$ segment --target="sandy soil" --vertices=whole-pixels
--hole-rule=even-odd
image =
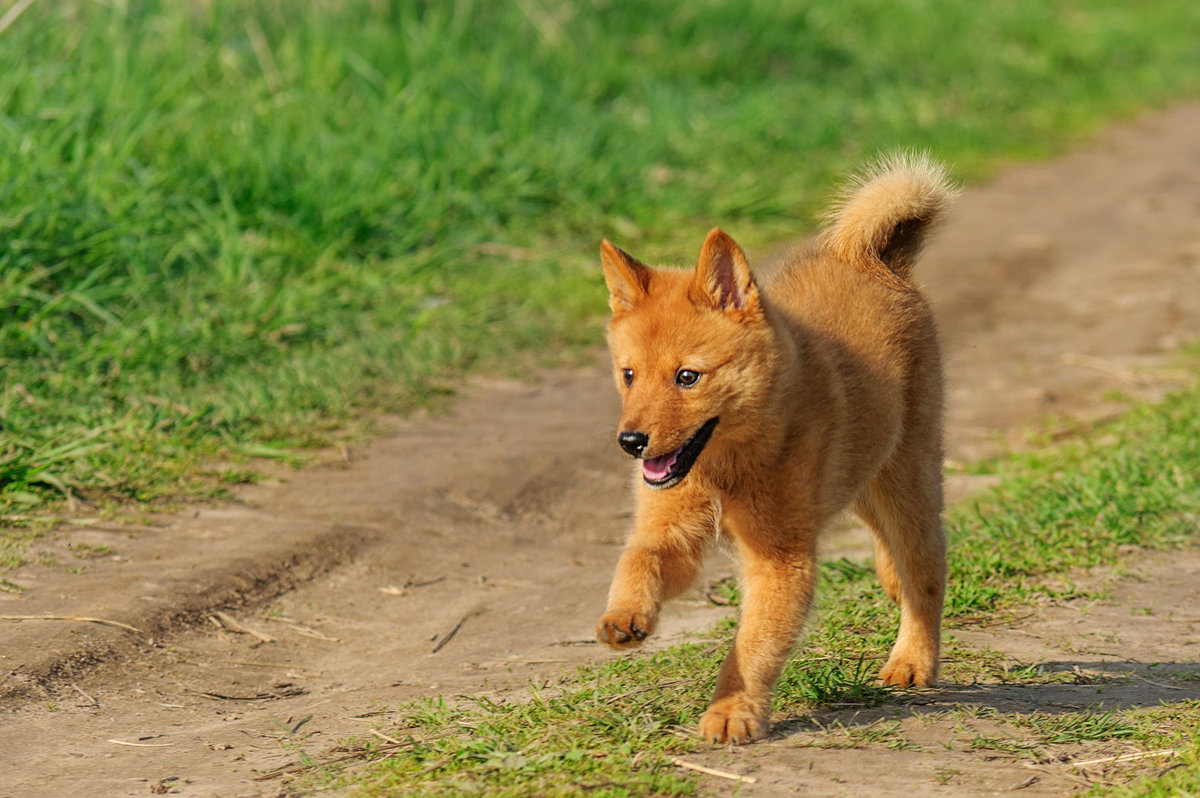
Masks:
[[[180,794],[190,796],[279,795],[280,781],[254,778],[387,722],[396,703],[425,694],[513,690],[608,654],[589,642],[630,517],[629,470],[612,441],[618,403],[600,352],[593,367],[541,376],[534,382],[472,381],[448,415],[398,421],[396,435],[245,490],[231,504],[199,507],[137,527],[102,523],[62,530],[41,545],[58,566],[29,566],[7,576],[25,590],[0,595],[0,615],[92,617],[133,627],[75,620],[0,621],[0,796]],[[1170,368],[1170,351],[1200,333],[1200,106],[1189,104],[1110,130],[1079,152],[1045,164],[1012,168],[989,185],[966,192],[919,267],[938,314],[949,361],[948,457],[964,462],[1021,444],[1031,426],[1052,415],[1064,431],[1109,416],[1124,406],[1113,394],[1153,399],[1185,376]],[[1199,555],[1154,557],[1130,553],[1134,576],[1116,580],[1112,599],[1095,605],[1048,607],[1013,624],[955,633],[964,641],[993,648],[1012,660],[1076,674],[1078,683],[1031,687],[949,683],[909,705],[822,713],[814,719],[864,733],[894,719],[909,751],[864,743],[856,748],[816,748],[813,718],[782,715],[777,735],[756,747],[705,752],[690,759],[756,777],[741,794],[985,794],[1019,788],[1024,795],[1062,795],[1113,765],[1081,769],[969,748],[968,733],[987,734],[987,713],[951,721],[929,713],[957,706],[1024,712],[1059,712],[1104,701],[1106,707],[1139,706],[1196,696]],[[658,645],[710,624],[724,611],[695,594],[670,609]],[[865,552],[863,532],[850,528],[831,537],[828,554]],[[1075,759],[1121,753],[1111,745],[1055,751]],[[705,789],[722,795],[735,787],[713,778]],[[972,480],[956,479],[951,493],[971,491]]]

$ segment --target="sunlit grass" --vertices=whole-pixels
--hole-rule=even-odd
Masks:
[[[599,341],[604,296],[594,261],[598,238],[608,235],[653,256],[690,257],[701,234],[718,221],[752,248],[802,233],[837,178],[879,148],[926,147],[972,178],[1011,158],[1045,155],[1108,119],[1200,89],[1195,47],[1200,25],[1190,3],[1169,1],[1132,10],[1120,2],[964,4],[953,2],[638,2],[474,3],[236,1],[101,3],[68,0],[30,5],[0,39],[0,229],[0,513],[20,513],[66,491],[96,501],[147,502],[221,491],[206,463],[267,444],[283,448],[319,445],[351,432],[356,419],[429,401],[467,370],[517,370]]]

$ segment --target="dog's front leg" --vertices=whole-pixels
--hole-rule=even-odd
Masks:
[[[769,728],[771,693],[811,605],[816,569],[815,550],[807,546],[799,549],[743,550],[744,563],[742,612],[733,647],[722,665],[712,703],[700,720],[699,733],[706,741],[714,743],[741,743],[764,736]]]
[[[636,646],[655,631],[662,603],[687,589],[696,576],[706,547],[715,535],[717,514],[716,503],[698,492],[685,491],[677,488],[669,498],[644,488],[640,493],[634,528],[618,563],[610,591],[607,609],[597,625],[597,636],[600,642],[618,649]]]

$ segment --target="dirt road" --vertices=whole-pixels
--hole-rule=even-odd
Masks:
[[[0,595],[0,615],[103,619],[0,621],[0,796],[145,795],[156,790],[189,796],[278,794],[279,783],[253,777],[295,759],[297,747],[316,754],[380,721],[399,702],[416,696],[525,686],[575,664],[607,656],[589,641],[629,519],[628,468],[612,441],[617,399],[600,353],[593,367],[541,376],[534,384],[473,381],[448,416],[400,421],[395,436],[243,491],[231,505],[196,507],[144,527],[101,523],[61,531],[41,545],[57,566],[31,565],[7,576],[24,590]],[[1200,106],[1193,103],[1112,129],[1078,152],[1045,164],[1017,167],[965,195],[918,267],[944,332],[950,394],[948,456],[965,462],[1020,443],[1024,430],[1049,415],[1085,423],[1120,410],[1111,393],[1153,398],[1183,377],[1169,368],[1171,350],[1200,334]],[[1017,628],[975,633],[978,639],[1022,661],[1059,662],[1098,672],[1151,661],[1196,667],[1195,629],[1171,618],[1195,617],[1197,558],[1138,561],[1147,582],[1122,582],[1109,614],[1054,608]],[[874,795],[913,794],[912,784],[957,795],[990,793],[1032,778],[1018,763],[989,761],[977,752],[808,749],[809,728],[798,721],[761,747],[700,757],[720,767],[758,772],[754,795],[851,793],[869,783]],[[948,685],[930,705],[962,703],[1006,710],[1089,704],[1086,685],[1027,688]],[[663,623],[663,642],[710,623],[724,610],[695,599],[678,602]],[[1129,705],[1200,695],[1196,681],[1184,687],[1138,682],[1109,690],[1111,700]],[[1061,795],[1077,784],[1066,775],[1045,771],[1022,794]],[[1153,619],[1127,630],[1121,600],[1161,610]],[[861,550],[863,539],[852,530],[829,544],[837,552]],[[905,732],[919,744],[938,730],[908,717]],[[1082,656],[1098,635],[1120,633],[1122,644]],[[1056,628],[1056,635],[1032,637],[1029,628]]]

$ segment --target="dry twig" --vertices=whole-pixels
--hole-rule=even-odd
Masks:
[[[214,616],[220,623],[223,626],[231,631],[250,635],[265,643],[270,643],[275,642],[275,638],[267,634],[251,629],[235,619],[228,614],[222,611],[215,611]]]
[[[450,631],[438,639],[438,641],[433,648],[431,653],[436,654],[454,637],[468,619],[482,613],[481,609],[477,608],[465,614]]]
[[[414,577],[411,577],[403,584],[401,589],[406,590],[410,588],[418,588],[437,584],[446,580],[447,576],[443,575],[438,577],[417,582]]]
[[[1073,767],[1079,767],[1111,762],[1124,762],[1159,756],[1173,756],[1178,754],[1180,749],[1163,749],[1154,751],[1138,752],[1123,755],[1106,757],[1079,762],[1068,763]]]
[[[402,744],[401,742],[373,728],[370,733],[389,744],[398,745]]]
[[[676,766],[712,776],[749,784],[757,783],[757,779],[753,777],[745,776],[706,767],[677,758],[674,758],[670,761]]]
[[[95,707],[99,708],[100,705],[97,699],[85,692],[75,684],[71,683],[70,686],[72,688],[91,703]]]
[[[308,637],[333,642],[341,642],[340,638],[329,636],[308,627],[297,625],[289,625],[289,628],[298,634]]]
[[[52,615],[32,616],[0,615],[0,620],[15,621],[73,621],[94,623],[116,627],[141,635],[145,634],[141,629],[119,622],[100,618],[81,616],[58,616]]]
[[[308,692],[304,687],[292,684],[282,684],[268,692],[261,692],[251,696],[239,696],[227,695],[211,691],[190,691],[202,696],[214,699],[232,701],[256,701],[275,700],[302,695]]]

